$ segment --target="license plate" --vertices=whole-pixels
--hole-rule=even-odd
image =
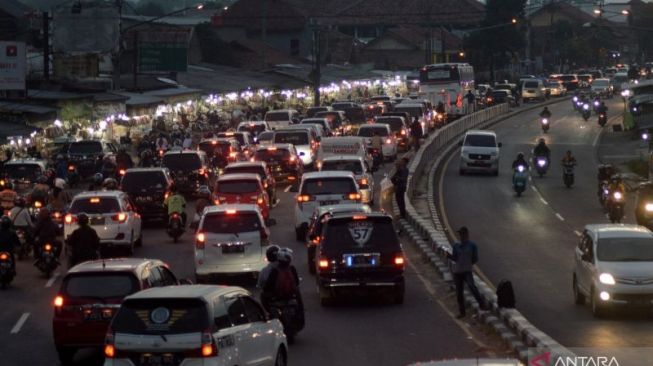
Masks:
[[[222,246],[221,246],[223,255],[224,254],[235,254],[244,253],[245,249],[244,245],[224,245]]]
[[[105,218],[103,217],[92,217],[90,221],[91,225],[104,225],[105,223]]]
[[[334,205],[339,204],[340,201],[336,200],[331,200],[333,201],[320,201],[320,205],[323,206],[330,205]]]
[[[139,196],[135,198],[136,203],[137,202],[149,202],[153,201],[153,198],[150,196]]]
[[[2,268],[7,269],[11,267],[11,264],[8,262],[1,262],[0,264],[0,268]]]
[[[98,311],[85,311],[84,316],[84,320],[87,321],[95,321],[102,320],[102,316],[100,312]]]
[[[346,266],[351,268],[360,267],[374,267],[379,266],[380,259],[380,255],[377,253],[363,253],[359,254],[347,254],[343,255],[343,259]]]
[[[155,354],[142,354],[140,358],[140,366],[164,366],[175,365],[175,358],[173,354],[165,354],[161,355]]]

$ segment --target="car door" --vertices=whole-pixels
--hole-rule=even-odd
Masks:
[[[124,212],[126,212],[129,218],[127,221],[131,223],[131,227],[133,234],[132,240],[135,241],[141,238],[141,218],[139,214],[135,211],[135,207],[130,201],[127,195],[123,196],[121,204],[123,207]]]
[[[157,266],[156,268],[160,273],[162,284],[160,285],[165,286],[173,286],[179,284],[179,282],[175,275],[167,268],[166,267],[161,265],[162,266]]]
[[[585,231],[582,237],[582,246],[580,262],[580,268],[579,283],[584,292],[588,294],[592,285],[593,262],[593,258],[592,253],[593,242],[591,237],[588,231]]]
[[[253,338],[254,331],[247,315],[244,304],[241,300],[241,295],[224,296],[223,299],[229,320],[231,323],[230,333],[233,337],[233,341],[237,354],[237,360],[234,364],[250,366],[257,365],[255,362],[257,353],[256,344],[259,341]]]
[[[272,365],[276,356],[274,348],[275,342],[275,333],[270,331],[272,326],[267,320],[263,308],[253,299],[249,296],[242,296],[241,298],[250,324],[251,338],[251,345],[254,349],[254,354],[252,354],[252,361],[251,365],[262,366]]]

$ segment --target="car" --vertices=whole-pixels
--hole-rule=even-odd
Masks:
[[[630,79],[627,72],[617,72],[612,79],[612,83],[614,91],[615,92],[620,92],[624,89],[628,89],[625,87],[629,84]]]
[[[384,292],[389,295],[394,303],[399,304],[404,302],[405,284],[404,276],[405,258],[402,247],[395,230],[392,217],[384,213],[342,213],[333,215],[323,224],[320,241],[317,245],[316,252],[317,271],[316,278],[321,306],[329,306],[335,298],[345,295],[356,295],[363,293],[367,296],[371,292]]]
[[[577,74],[579,88],[590,88],[593,80],[593,78],[591,74],[579,74],[578,76]]]
[[[565,88],[560,81],[553,79],[555,80],[550,80],[546,82],[546,87],[552,97],[564,96],[566,94],[566,90]]]
[[[564,74],[560,76],[559,75],[559,80],[562,81],[563,85],[568,91],[573,91],[579,88],[579,82],[578,78],[576,74]]]
[[[220,276],[233,275],[251,275],[253,279],[258,277],[258,273],[267,265],[265,252],[269,243],[269,230],[258,205],[252,204],[226,204],[207,207],[201,217],[198,226],[195,242],[195,276],[198,283],[207,282]]]
[[[263,185],[267,192],[270,199],[270,209],[277,202],[276,187],[276,181],[273,174],[266,162],[260,161],[252,162],[249,161],[245,162],[240,162],[232,163],[226,166],[223,174],[240,173],[251,173],[258,174],[263,183]]]
[[[366,121],[369,121],[367,122],[373,121],[376,117],[381,115],[384,113],[389,111],[389,109],[385,104],[381,103],[369,103],[363,105]]]
[[[306,118],[301,121],[300,124],[308,124],[317,125],[321,126],[324,131],[325,136],[322,137],[328,137],[333,135],[331,123],[329,119],[325,118],[319,118],[315,117],[313,118]]]
[[[348,171],[353,173],[358,182],[362,197],[361,200],[363,203],[370,204],[374,204],[374,179],[372,170],[364,158],[356,155],[339,155],[334,156],[330,156],[321,161],[319,171]]]
[[[16,192],[21,193],[28,193],[34,187],[37,178],[45,173],[47,168],[47,161],[43,160],[28,158],[30,159],[19,158],[21,159],[13,159],[4,163],[3,176],[4,180],[12,183]]]
[[[274,131],[264,131],[259,134],[257,138],[257,143],[260,145],[273,143],[274,135]]]
[[[215,203],[220,205],[225,204],[235,204],[239,203],[259,205],[258,206],[266,222],[268,222],[270,217],[269,208],[270,210],[270,199],[261,179],[259,175],[254,173],[231,173],[221,175],[217,180],[214,191],[214,199]]]
[[[504,103],[506,103],[510,106],[518,106],[518,102],[510,92],[509,90],[501,89],[497,90],[493,90],[490,95],[486,97],[486,102],[487,106],[492,106]]]
[[[470,130],[465,133],[464,139],[459,143],[461,147],[459,173],[463,175],[470,171],[479,172],[489,172],[496,176],[499,171],[499,155],[502,144],[497,142],[497,137],[495,132],[487,130]]]
[[[400,148],[404,151],[410,150],[410,138],[409,127],[407,121],[404,117],[394,116],[381,116],[376,118],[375,123],[378,124],[385,124],[389,126],[395,137],[399,148]]]
[[[333,108],[330,106],[315,106],[311,107],[306,108],[306,118],[311,118],[315,117],[316,114],[320,112],[324,112],[333,111]]]
[[[574,300],[576,304],[584,304],[588,299],[594,317],[603,317],[611,307],[642,307],[650,311],[653,306],[653,232],[643,226],[624,224],[591,224],[586,225],[575,251],[574,261],[573,284]]]
[[[372,137],[377,134],[381,137],[383,141],[381,150],[383,158],[387,160],[395,160],[398,153],[398,142],[396,136],[391,130],[389,125],[383,124],[366,124],[359,128],[357,136],[360,137],[364,137],[367,145],[370,146]]]
[[[298,111],[293,109],[282,109],[276,110],[267,111],[263,120],[268,123],[268,124],[271,129],[275,129],[294,124],[298,123],[300,119],[300,115]]]
[[[523,83],[521,94],[522,99],[524,103],[525,103],[533,99],[542,100],[546,99],[546,88],[543,81],[539,79],[526,79]]]
[[[68,212],[64,218],[64,238],[67,239],[79,226],[77,222],[77,216],[82,213],[88,215],[90,224],[98,234],[102,250],[106,250],[114,247],[126,249],[129,255],[133,254],[134,247],[142,245],[142,218],[136,211],[127,194],[117,190],[108,190],[106,191],[93,191],[81,192],[74,197],[70,205]]]
[[[251,161],[261,161],[266,162],[273,174],[276,181],[283,181],[293,184],[297,184],[301,178],[304,170],[298,154],[295,148],[292,144],[270,144],[257,147]]]
[[[342,204],[326,206],[321,206],[315,209],[308,226],[306,243],[307,247],[307,260],[309,272],[312,274],[316,274],[316,265],[315,256],[317,245],[321,239],[322,227],[329,217],[341,213],[360,213],[367,214],[373,212],[369,205],[360,203],[362,204]]]
[[[322,125],[313,123],[300,123],[299,124],[285,127],[283,129],[284,131],[293,130],[308,130],[312,132],[313,138],[316,142],[317,145],[322,138],[326,137],[326,133]]]
[[[316,150],[318,141],[314,132],[313,132],[307,128],[305,129],[280,129],[275,131],[273,143],[278,144],[292,144],[297,151],[301,162],[305,168],[312,167],[315,162]]]
[[[71,362],[76,352],[82,348],[101,348],[111,321],[125,297],[147,288],[177,285],[181,283],[165,263],[157,259],[116,258],[83,262],[73,267],[64,275],[59,289],[53,301],[54,311],[52,322],[52,329],[55,347],[61,362],[66,365]]]
[[[257,141],[257,137],[259,133],[266,131],[271,130],[267,122],[263,121],[245,121],[239,123],[236,130],[239,132],[249,132],[255,142]]]
[[[367,162],[368,166],[374,166],[371,154],[368,154],[366,144],[364,138],[356,136],[339,136],[337,137],[332,137],[321,140],[317,154],[317,166],[319,170],[322,160],[328,156],[353,155],[360,156]]]
[[[74,167],[82,178],[87,178],[93,176],[97,171],[97,160],[108,157],[115,162],[115,156],[117,152],[117,149],[113,143],[97,140],[82,140],[73,142],[69,145],[67,153],[69,162],[69,165],[74,166]]]
[[[257,365],[266,366],[287,365],[288,347],[281,322],[271,317],[247,290],[237,287],[206,285],[190,285],[191,286],[153,288],[128,296],[122,304],[107,333],[104,349],[104,366],[163,365],[202,365],[209,366]]]
[[[214,168],[223,169],[228,163],[239,161],[243,159],[242,149],[240,143],[234,138],[210,138],[210,139],[202,139],[198,145],[198,150],[205,152],[208,160]]]
[[[168,217],[168,213],[163,204],[171,189],[174,183],[168,169],[154,167],[152,168],[133,168],[127,169],[121,180],[120,185],[121,190],[127,193],[134,204],[136,211],[141,215],[143,220],[158,219],[166,221]]]
[[[316,208],[320,206],[350,203],[361,203],[362,195],[355,177],[352,172],[332,171],[321,171],[303,174],[299,189],[291,189],[291,191],[299,193],[296,196],[296,203],[294,211],[295,215],[295,232],[297,241],[302,241],[305,239],[310,217]]]
[[[611,98],[614,93],[613,87],[609,79],[605,78],[596,79],[592,82],[591,89],[591,94],[598,95],[602,97]]]
[[[208,164],[207,154],[201,150],[181,150],[179,151],[168,151],[163,156],[161,165],[169,169],[172,175],[175,185],[180,192],[190,194],[197,193],[200,186],[206,185],[210,186],[214,179],[215,174],[213,169]]]
[[[347,132],[347,128],[351,129],[350,123],[347,117],[343,111],[329,110],[331,111],[324,111],[316,113],[313,117],[316,118],[325,118],[330,121],[331,127],[334,134],[341,135]]]
[[[242,154],[246,160],[250,156],[256,144],[253,137],[249,132],[245,131],[239,131],[233,132],[229,131],[227,132],[219,132],[217,135],[218,138],[234,138],[239,143],[241,150]]]
[[[431,121],[427,117],[427,112],[425,108],[422,104],[414,103],[416,101],[412,100],[401,103],[395,106],[394,112],[406,112],[410,114],[409,120],[411,125],[414,118],[418,118],[422,126],[423,136],[427,136],[430,130],[431,125]]]

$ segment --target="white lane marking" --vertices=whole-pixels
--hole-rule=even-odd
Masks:
[[[533,191],[538,192],[537,188],[533,185],[530,186]]]
[[[540,200],[543,204],[548,205],[548,202],[542,198],[540,196]]]
[[[19,332],[29,316],[30,316],[30,313],[23,313],[13,328],[11,329],[10,334],[16,334]]]
[[[582,235],[581,232],[577,231],[579,230],[574,230],[574,233],[578,236],[580,237]]]
[[[555,214],[558,219],[562,221],[566,221],[565,220],[559,213],[557,213]]]
[[[46,282],[45,287],[46,288],[48,288],[52,286],[57,279],[59,275],[60,274],[56,273]]]
[[[291,185],[288,185],[284,190],[284,192],[289,192],[291,188]]]

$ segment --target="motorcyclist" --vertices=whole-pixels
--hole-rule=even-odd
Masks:
[[[151,149],[146,149],[141,152],[140,157],[140,161],[139,163],[140,167],[151,167],[155,165],[154,158],[154,156]]]
[[[8,252],[11,258],[13,274],[16,274],[16,260],[14,253],[16,249],[20,246],[20,242],[18,237],[14,231],[10,229],[12,225],[11,220],[8,216],[3,216],[0,220],[0,252]]]
[[[13,189],[13,184],[10,182],[6,182],[4,189],[0,193],[0,208],[2,208],[3,212],[6,213],[14,207],[14,202],[18,195]]]
[[[551,113],[547,106],[544,107],[544,108],[539,115],[540,115],[541,118],[545,118],[550,119],[551,115]]]
[[[544,157],[548,160],[550,156],[550,150],[546,144],[545,140],[544,138],[540,138],[538,142],[538,143],[533,150],[533,155],[536,157]]]
[[[34,245],[34,253],[35,259],[39,259],[41,252],[41,248],[44,244],[48,243],[52,244],[55,249],[54,251],[55,257],[58,257],[61,249],[60,244],[57,240],[57,236],[60,234],[58,225],[51,219],[50,211],[46,208],[42,208],[39,212],[38,219],[34,231],[34,236],[35,240]]]
[[[77,264],[86,261],[97,259],[99,255],[100,245],[100,240],[96,232],[89,224],[89,217],[84,213],[80,213],[77,217],[79,227],[67,238],[66,243],[70,250],[69,267],[72,267]]]
[[[56,158],[55,168],[56,170],[56,177],[59,178],[65,179],[67,177],[68,171],[68,163],[65,159],[64,155],[60,154],[58,154]]]
[[[168,141],[163,133],[161,133],[157,139],[155,144],[158,151],[159,150],[164,150],[164,151],[168,149]]]
[[[182,224],[185,225],[186,223],[186,215],[185,211],[186,205],[186,201],[184,197],[178,191],[177,187],[173,184],[170,189],[170,194],[164,201],[164,205],[167,209],[169,218],[173,213],[178,213],[182,219]]]
[[[208,186],[200,186],[198,190],[198,198],[195,205],[197,218],[200,218],[205,208],[214,204],[211,199],[211,191]]]
[[[48,196],[50,188],[47,184],[47,179],[43,174],[37,178],[36,183],[30,195],[31,202],[40,201],[44,205],[47,201]]]
[[[571,150],[567,150],[567,151],[565,155],[562,160],[562,163],[563,167],[572,167],[576,165],[577,163],[576,159],[575,158],[572,154]]]
[[[48,205],[50,206],[51,210],[61,212],[65,211],[67,207],[71,201],[69,194],[65,190],[65,181],[57,178],[55,185],[52,189],[50,194],[48,198]]]
[[[108,177],[116,176],[115,175],[117,171],[117,166],[113,159],[109,156],[105,156],[102,162],[101,173],[102,171],[103,176]]]
[[[616,192],[620,192],[623,196],[625,193],[626,189],[621,177],[619,174],[616,174],[612,176],[609,184],[608,187],[610,194],[611,195]]]
[[[292,251],[288,248],[282,248],[276,253],[277,261],[276,266],[272,267],[266,282],[265,282],[261,296],[262,305],[269,311],[271,301],[288,301],[294,298],[297,300],[299,307],[298,312],[301,317],[303,325],[303,304],[299,287],[299,277],[295,268],[291,263],[292,259]],[[282,285],[289,282],[290,288]]]
[[[95,173],[93,177],[91,183],[88,188],[88,191],[92,191],[101,190],[104,179],[102,173]]]
[[[262,289],[265,285],[268,279],[270,274],[275,267],[276,269],[277,263],[277,253],[281,248],[276,245],[270,245],[266,251],[266,259],[268,263],[260,272],[257,281],[257,288]]]
[[[186,133],[186,134],[182,143],[182,147],[185,149],[189,149],[192,147],[193,143],[193,141],[190,133]]]
[[[415,151],[418,151],[420,146],[420,140],[423,136],[423,131],[422,126],[418,118],[419,117],[415,117],[413,122],[411,125],[411,135],[413,138],[414,147]]]
[[[120,149],[116,156],[116,161],[118,169],[123,169],[125,170],[133,167],[133,161],[131,157],[127,152],[125,148],[120,148]]]
[[[444,103],[441,101],[439,101],[436,107],[436,113],[445,115],[443,114],[447,113],[446,112]]]
[[[26,207],[26,200],[22,197],[17,197],[14,202],[14,207],[9,211],[9,216],[15,229],[23,229],[26,233],[30,233],[34,227],[34,223],[28,209]]]
[[[600,105],[597,110],[597,111],[599,114],[602,113],[607,114],[608,108],[603,100]]]
[[[102,187],[103,185],[103,189],[109,191],[114,190],[118,190],[118,183],[116,179],[112,178],[106,178],[103,182]]]

